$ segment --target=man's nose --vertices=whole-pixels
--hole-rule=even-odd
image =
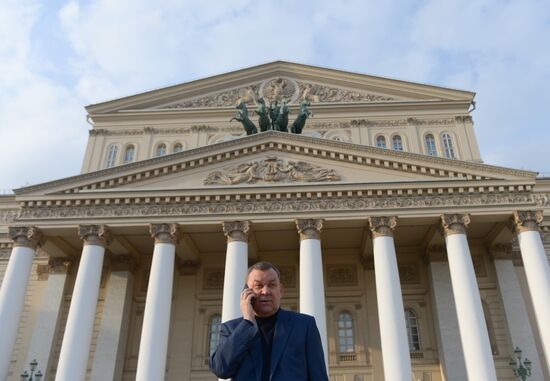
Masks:
[[[271,293],[271,291],[269,287],[268,286],[264,286],[261,291],[262,294],[266,294],[267,295]]]

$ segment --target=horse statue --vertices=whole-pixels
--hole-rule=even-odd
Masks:
[[[258,105],[256,112],[255,110],[256,113],[259,117],[258,121],[261,133],[262,132],[264,132],[270,129],[271,125],[268,108],[266,106],[265,101],[263,97],[261,97],[257,99]]]
[[[277,130],[277,128],[276,121],[279,114],[280,108],[276,99],[274,102],[270,103],[269,108],[269,115],[271,122],[271,129],[273,130]]]
[[[291,127],[291,132],[295,134],[301,134],[302,131],[305,125],[306,121],[308,117],[312,116],[312,113],[308,110],[308,106],[310,106],[310,103],[308,101],[304,100],[301,104],[299,113],[297,117],[293,123]]]
[[[230,119],[230,122],[234,120],[241,122],[245,130],[247,135],[250,135],[258,133],[257,127],[250,119],[248,115],[248,109],[245,102],[241,101],[237,106],[239,110],[234,118]]]
[[[275,122],[276,128],[279,131],[284,132],[288,132],[288,121],[289,107],[285,104],[287,103],[283,102],[279,109],[279,113],[278,114]]]

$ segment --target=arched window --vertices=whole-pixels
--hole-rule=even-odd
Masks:
[[[409,309],[405,310],[406,325],[407,333],[408,337],[409,351],[412,352],[420,351],[420,340],[419,335],[417,318],[415,312]]]
[[[209,346],[209,356],[211,356],[218,346],[221,323],[221,315],[214,315],[210,318],[209,325],[209,332],[208,336]]]
[[[135,146],[131,144],[126,147],[126,148],[124,156],[124,164],[131,163],[134,159],[135,150]]]
[[[345,311],[338,314],[338,347],[339,353],[344,353],[355,352],[354,338],[353,329],[353,322],[352,317],[350,313]]]
[[[394,135],[392,139],[392,146],[393,150],[399,151],[403,151],[403,147],[402,138],[401,139],[400,135]]]
[[[159,144],[158,144],[155,152],[155,156],[157,157],[161,156],[166,155],[166,144],[162,143],[161,143]]]
[[[173,148],[173,153],[183,152],[181,151],[183,151],[183,145],[180,143],[176,143]]]
[[[376,146],[380,148],[387,148],[386,141],[385,137],[383,136],[378,136],[376,139]]]
[[[445,132],[441,136],[443,147],[445,157],[451,159],[456,159],[455,150],[453,144],[452,138],[450,134]]]
[[[114,167],[116,165],[116,161],[118,152],[118,146],[115,144],[111,144],[108,149],[106,158],[105,167],[108,168]]]
[[[437,152],[434,135],[430,134],[425,135],[425,146],[427,155],[432,156],[437,156]]]

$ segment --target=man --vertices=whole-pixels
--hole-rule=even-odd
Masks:
[[[245,287],[240,298],[240,307],[243,317],[222,323],[218,347],[211,357],[210,368],[216,376],[224,379],[231,378],[235,381],[328,381],[321,340],[314,318],[308,315],[281,309],[280,302],[283,292],[279,271],[269,262],[259,262],[249,268]]]

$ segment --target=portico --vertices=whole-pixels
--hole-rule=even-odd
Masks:
[[[550,182],[526,171],[481,164],[468,111],[473,93],[400,83],[276,62],[258,70],[251,79],[232,73],[214,83],[207,78],[198,90],[189,84],[171,94],[161,92],[89,107],[94,124],[82,175],[23,188],[0,204],[0,245],[0,327],[10,327],[11,337],[0,344],[0,379],[16,380],[29,358],[37,358],[46,379],[139,380],[214,380],[207,365],[221,322],[240,316],[239,299],[248,266],[262,259],[279,267],[284,290],[281,307],[314,315],[320,332],[330,375],[346,381],[417,380],[421,381],[510,380],[509,356],[516,345],[533,363],[533,374],[543,380],[548,378],[549,311],[550,283],[548,263]],[[272,131],[242,137],[236,126],[226,124],[235,111],[223,102],[240,99],[248,90],[266,96],[279,90],[291,93],[290,108],[297,112],[301,98],[317,99],[315,120],[308,120],[302,135]],[[454,137],[456,158],[422,152],[425,137],[439,134]],[[144,156],[134,162],[112,167],[114,146],[123,151],[132,136],[133,152]],[[155,147],[174,143],[187,149],[157,157]],[[382,141],[390,142],[397,134],[406,150],[382,148]]]

